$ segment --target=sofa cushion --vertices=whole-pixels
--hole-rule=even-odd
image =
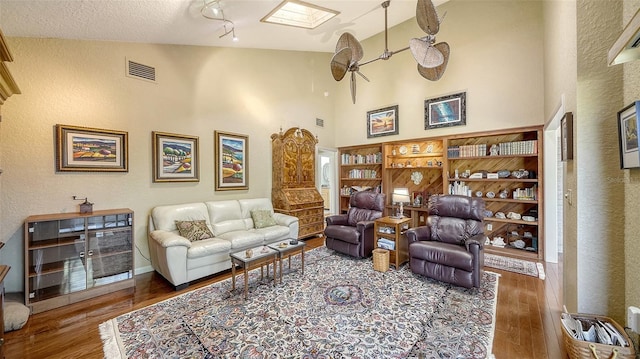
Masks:
[[[205,203],[206,206],[209,212],[209,218],[213,232],[216,237],[228,232],[240,231],[248,229],[245,220],[242,216],[242,212],[238,200],[227,200],[225,201],[210,201]],[[250,220],[250,214],[249,216],[247,220]]]
[[[289,239],[289,227],[277,225],[276,226],[272,226],[258,229],[254,229],[256,233],[260,233],[264,238],[264,243],[270,243],[277,240],[282,239]]]
[[[270,210],[261,209],[261,210],[251,210],[251,216],[253,220],[254,228],[258,229],[273,226],[277,224],[275,220],[272,215]]]
[[[175,231],[176,229],[175,220],[191,221],[194,220],[209,220],[209,213],[205,204],[200,202],[201,203],[191,203],[175,205],[160,206],[154,207],[151,213],[152,225],[152,229],[158,229],[168,231]]]
[[[176,220],[175,223],[181,236],[186,238],[193,242],[214,237],[213,233],[209,229],[207,225],[205,220],[185,221]]]
[[[258,246],[264,244],[264,235],[261,233],[254,230],[243,230],[237,231],[227,232],[217,237],[223,239],[228,240],[231,244],[231,249],[245,248]]]
[[[213,255],[219,253],[227,253],[231,248],[231,243],[225,240],[217,238],[211,238],[194,242],[193,242],[191,247],[187,251],[187,258],[198,258]]]

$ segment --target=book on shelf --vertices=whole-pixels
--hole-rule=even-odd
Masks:
[[[382,155],[381,151],[376,153],[366,154],[365,155],[357,154],[353,154],[345,153],[341,154],[341,162],[343,165],[364,164],[380,164],[382,161]]]
[[[538,140],[526,140],[524,141],[518,141],[498,143],[499,155],[533,155],[538,153]],[[486,144],[479,144],[475,145],[460,145],[448,146],[447,153],[448,158],[480,157],[488,156],[488,151],[489,146]]]

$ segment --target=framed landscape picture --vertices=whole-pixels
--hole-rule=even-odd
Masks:
[[[58,124],[56,128],[56,165],[57,171],[77,171],[82,172],[91,171],[114,172],[128,172],[128,132],[84,127],[62,125]]]
[[[239,134],[216,131],[214,133],[215,138],[216,178],[216,183],[215,190],[219,191],[226,190],[248,190],[248,136]]]
[[[425,129],[431,129],[463,125],[466,125],[466,92],[459,93],[425,100]]]
[[[636,101],[618,112],[618,129],[619,141],[620,163],[621,169],[637,168],[640,167],[640,153],[638,147],[639,128],[638,123],[638,113],[640,110],[640,101]]]
[[[153,131],[152,136],[153,178],[153,182],[199,182],[199,137]]]
[[[367,112],[367,138],[371,138],[390,135],[394,135],[399,133],[398,122],[398,105],[396,105],[376,110]]]

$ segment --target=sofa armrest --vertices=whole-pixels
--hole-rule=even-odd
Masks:
[[[328,216],[325,218],[327,226],[328,225],[347,225],[348,223],[348,218],[346,214],[340,214],[336,215]]]
[[[152,238],[155,241],[162,247],[166,248],[176,246],[183,246],[188,248],[191,247],[191,242],[187,239],[181,236],[171,232],[163,230],[155,230],[149,233],[151,239]]]
[[[430,240],[431,238],[431,231],[429,226],[418,226],[420,227],[415,227],[410,229],[406,231],[406,237],[408,241],[409,245],[410,244],[414,242],[426,240]]]
[[[300,220],[297,217],[289,215],[282,213],[274,212],[272,216],[278,225],[286,226],[288,227],[293,223]]]

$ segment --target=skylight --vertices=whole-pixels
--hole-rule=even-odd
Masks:
[[[285,25],[310,29],[315,28],[339,14],[340,12],[301,1],[295,0],[285,0],[267,15],[260,20],[262,22]]]

